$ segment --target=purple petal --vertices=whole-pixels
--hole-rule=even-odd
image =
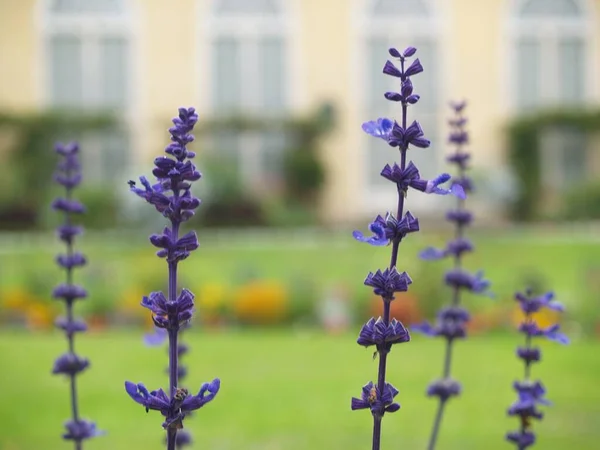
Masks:
[[[442,259],[446,257],[447,255],[445,250],[442,250],[431,247],[429,247],[422,251],[419,255],[420,259],[432,261]]]

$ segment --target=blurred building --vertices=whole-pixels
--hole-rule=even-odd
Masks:
[[[124,131],[95,140],[85,154],[94,177],[111,179],[134,173],[166,144],[166,123],[180,105],[196,106],[202,118],[232,113],[266,117],[305,113],[328,101],[337,111],[337,129],[322,143],[328,176],[322,204],[323,215],[332,221],[351,218],[389,209],[396,193],[378,174],[384,162],[393,160],[394,151],[362,133],[360,123],[386,115],[399,117],[398,105],[383,99],[383,92],[394,89],[395,80],[382,74],[388,47],[416,46],[425,72],[414,78],[415,92],[421,95],[421,102],[410,110],[410,120],[418,119],[433,144],[430,149],[409,151],[426,178],[445,170],[447,101],[467,98],[474,163],[481,178],[505,187],[504,123],[515,114],[544,106],[598,104],[600,99],[600,0],[51,0],[1,0],[0,5],[0,111],[22,113],[52,107],[107,108],[118,113],[126,126]],[[283,142],[271,136],[224,135],[218,138],[223,157],[248,185],[277,178]],[[587,171],[586,153],[574,153],[568,144],[556,146],[556,153],[544,163],[544,177],[551,183],[565,183]],[[437,210],[440,199],[422,195],[410,205],[413,210]],[[495,199],[487,198],[480,205],[493,205]]]

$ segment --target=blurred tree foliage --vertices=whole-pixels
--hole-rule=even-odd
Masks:
[[[511,215],[515,220],[529,221],[539,218],[542,195],[541,176],[541,154],[540,138],[543,132],[552,129],[575,130],[587,134],[600,131],[600,111],[582,110],[559,110],[542,112],[534,115],[519,116],[513,119],[507,127],[508,141],[508,157],[518,183],[518,194],[511,208]],[[587,187],[583,186],[572,193],[568,193],[564,203],[568,202],[572,196],[579,197],[578,205],[582,204],[581,191]],[[596,188],[595,197],[590,201],[600,200]],[[590,180],[582,180],[582,185],[588,182]],[[598,210],[600,207],[596,205],[593,209]],[[578,211],[581,211],[581,207],[577,206]],[[582,207],[587,209],[587,204]]]
[[[40,212],[47,207],[48,192],[52,190],[52,175],[57,159],[53,150],[54,142],[67,136],[80,135],[84,132],[108,129],[115,123],[109,114],[87,114],[58,111],[49,111],[25,115],[0,113],[0,134],[3,143],[8,143],[7,148],[1,149],[4,162],[0,168],[1,191],[0,198],[0,229],[25,230],[40,226]]]
[[[325,168],[320,153],[320,139],[335,126],[335,115],[333,107],[328,104],[324,104],[314,112],[304,117],[284,116],[280,118],[267,118],[243,116],[232,116],[199,122],[196,134],[210,137],[220,135],[239,135],[245,132],[281,134],[284,138],[283,162],[281,176],[284,183],[282,197],[270,198],[260,198],[244,185],[237,167],[224,161],[224,156],[219,152],[203,156],[201,168],[210,173],[209,192],[203,199],[207,204],[199,210],[199,218],[205,226],[262,226],[266,225],[287,226],[291,220],[296,225],[305,225],[314,221],[316,216],[316,201],[326,180]]]

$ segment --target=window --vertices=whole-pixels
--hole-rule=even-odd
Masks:
[[[51,0],[45,12],[43,26],[46,60],[45,86],[47,106],[55,108],[73,110],[104,111],[116,114],[125,125],[121,129],[78,137],[81,141],[84,173],[89,180],[101,181],[118,178],[127,163],[130,147],[128,128],[128,113],[131,109],[130,87],[131,69],[130,63],[131,25],[124,0]]]
[[[512,77],[514,89],[514,107],[519,112],[529,112],[544,108],[573,107],[585,104],[588,92],[589,50],[591,29],[585,8],[586,2],[578,0],[524,0],[516,3],[516,8],[512,15],[510,31],[513,49]],[[550,190],[566,188],[585,180],[587,169],[587,147],[585,137],[573,129],[553,129],[544,134],[541,143],[544,148],[542,155],[543,182]]]
[[[218,117],[240,116],[245,117],[281,117],[288,109],[289,23],[290,19],[287,9],[290,0],[215,0],[212,5],[210,23],[210,51],[211,55],[210,106],[212,113]],[[240,134],[222,133],[213,140],[213,152],[217,152],[221,161],[224,157],[236,168],[245,186],[258,190],[271,187],[280,180],[285,140],[283,136],[274,132],[245,132]]]
[[[576,105],[584,102],[586,89],[586,49],[588,45],[588,26],[586,16],[579,2],[574,0],[527,0],[519,3],[513,18],[513,36],[515,59],[513,78],[516,89],[516,105],[519,110],[531,110],[546,106]]]
[[[374,120],[380,117],[387,117],[400,120],[401,110],[398,103],[389,101],[384,98],[385,91],[398,91],[400,83],[397,79],[383,74],[382,69],[387,59],[391,59],[388,53],[389,47],[394,47],[401,51],[410,44],[418,49],[415,57],[419,58],[425,70],[414,78],[415,93],[421,95],[419,103],[408,108],[408,123],[417,120],[422,126],[426,137],[432,141],[431,147],[425,150],[419,149],[408,149],[408,159],[414,161],[425,176],[437,175],[438,157],[443,153],[441,149],[444,140],[439,130],[441,102],[440,24],[434,10],[434,2],[426,0],[364,0],[361,25],[365,59],[360,68],[367,71],[362,75],[363,85],[361,89],[363,99],[361,112],[365,114],[361,121]],[[379,197],[389,191],[389,182],[379,175],[385,164],[400,161],[397,149],[387,147],[379,140],[365,138],[365,164],[370,198]]]

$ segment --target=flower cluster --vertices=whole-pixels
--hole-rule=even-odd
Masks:
[[[178,343],[179,331],[189,323],[194,311],[194,296],[188,289],[182,289],[178,296],[177,281],[177,273],[178,263],[188,257],[192,251],[198,248],[198,241],[194,231],[179,237],[180,225],[194,215],[194,211],[200,204],[200,200],[193,196],[190,190],[192,182],[200,179],[201,175],[192,162],[196,154],[187,149],[187,145],[195,139],[191,133],[198,119],[194,108],[180,108],[178,116],[173,119],[174,126],[169,129],[172,142],[166,147],[165,152],[172,157],[162,156],[155,159],[153,173],[158,181],[153,185],[144,177],[140,177],[142,188],[138,187],[134,181],[129,182],[131,191],[153,205],[155,209],[170,221],[170,227],[165,227],[162,233],[150,236],[150,242],[159,249],[156,255],[167,260],[168,272],[168,292],[166,296],[161,292],[153,292],[143,299],[141,305],[151,311],[155,327],[166,331],[169,342],[169,395],[161,389],[149,392],[143,384],[137,384],[127,381],[125,385],[126,390],[133,400],[145,406],[147,412],[151,409],[160,411],[165,418],[163,426],[167,431],[167,450],[174,450],[177,444],[178,431],[183,428],[183,418],[190,412],[200,408],[213,399],[220,389],[220,381],[217,377],[212,382],[203,384],[197,395],[189,395],[188,390],[179,386],[179,377],[181,373],[178,362],[178,357],[181,353],[181,347]]]
[[[513,403],[508,410],[508,415],[520,418],[520,430],[507,433],[506,439],[514,444],[520,450],[525,449],[535,443],[535,435],[531,429],[533,419],[541,420],[544,414],[538,410],[538,405],[547,405],[551,404],[544,397],[546,390],[540,381],[532,381],[530,377],[531,365],[541,360],[541,352],[539,348],[532,346],[532,338],[537,337],[545,337],[550,340],[565,344],[569,343],[568,338],[560,332],[560,328],[557,324],[544,328],[540,328],[533,319],[532,315],[544,307],[558,311],[564,311],[563,305],[553,300],[555,295],[551,292],[535,297],[531,291],[524,293],[516,293],[515,297],[525,317],[518,330],[525,335],[525,345],[517,348],[517,355],[524,363],[524,380],[514,382],[513,386],[518,395],[518,400]]]
[[[424,193],[445,195],[452,194],[464,199],[465,193],[460,184],[454,184],[449,188],[444,188],[440,185],[450,180],[450,175],[442,174],[430,180],[423,179],[419,171],[412,161],[407,163],[407,151],[409,147],[426,148],[430,146],[419,123],[415,121],[407,126],[407,114],[408,106],[417,103],[420,97],[414,93],[411,77],[424,70],[418,58],[409,63],[409,59],[414,56],[417,50],[413,47],[408,47],[402,53],[392,47],[388,53],[399,61],[399,67],[390,61],[385,62],[383,73],[399,79],[400,85],[399,92],[388,92],[384,94],[386,99],[400,103],[402,114],[400,123],[384,117],[362,124],[362,129],[368,134],[387,142],[389,146],[399,148],[400,164],[386,165],[381,172],[381,176],[393,183],[399,195],[396,214],[389,212],[383,216],[379,215],[369,226],[372,236],[365,236],[361,231],[355,231],[353,235],[356,240],[377,246],[392,245],[390,267],[369,274],[363,284],[373,288],[374,293],[383,299],[383,317],[371,318],[362,328],[357,341],[360,346],[375,346],[379,361],[377,383],[369,382],[363,387],[361,399],[353,398],[351,404],[352,409],[370,409],[374,419],[373,434],[373,449],[378,450],[380,446],[382,418],[386,412],[395,412],[400,408],[400,404],[392,402],[399,391],[386,381],[386,359],[393,345],[410,341],[410,334],[403,324],[396,320],[390,320],[390,305],[395,293],[407,291],[412,281],[407,272],[399,272],[396,266],[399,246],[406,235],[419,230],[419,221],[408,211],[404,212],[404,202],[410,188]]]
[[[426,322],[413,326],[413,331],[418,331],[430,336],[442,337],[446,342],[446,347],[442,377],[429,385],[426,395],[438,398],[439,404],[429,443],[429,449],[433,449],[435,446],[446,402],[452,397],[460,395],[461,385],[451,378],[451,366],[452,346],[455,340],[466,337],[466,326],[470,318],[468,311],[460,306],[461,294],[464,290],[478,294],[489,295],[489,282],[483,278],[483,272],[471,273],[461,268],[463,255],[474,250],[473,244],[464,235],[464,229],[472,222],[472,214],[465,209],[465,199],[459,196],[456,208],[447,213],[446,218],[455,225],[455,237],[442,249],[428,248],[421,252],[420,257],[425,260],[438,260],[448,257],[453,259],[453,268],[447,271],[444,278],[445,284],[451,288],[453,293],[451,304],[438,312],[436,324]],[[466,192],[471,192],[473,188],[472,182],[466,174],[470,154],[463,149],[468,142],[468,135],[465,129],[467,120],[462,114],[466,105],[465,101],[451,104],[455,116],[448,121],[451,128],[449,142],[455,146],[454,152],[446,160],[458,166],[458,174],[451,179]]]
[[[82,179],[81,168],[78,155],[79,147],[77,143],[64,144],[58,143],[54,149],[61,157],[53,179],[65,189],[65,196],[55,200],[52,204],[54,210],[64,213],[64,223],[58,227],[57,232],[59,239],[66,244],[66,253],[58,255],[56,259],[57,264],[66,271],[66,283],[57,286],[53,291],[53,298],[63,300],[66,306],[66,317],[57,318],[56,326],[65,332],[68,342],[68,351],[56,359],[52,370],[52,374],[63,374],[69,377],[71,388],[71,401],[72,417],[65,425],[67,431],[62,438],[74,441],[76,449],[81,449],[83,440],[102,434],[96,427],[95,423],[80,418],[78,408],[76,376],[88,368],[90,364],[88,359],[80,357],[75,353],[74,342],[74,335],[78,332],[84,332],[87,328],[85,322],[74,318],[73,306],[76,300],[87,298],[87,293],[85,289],[73,283],[73,269],[86,265],[86,259],[84,255],[73,250],[74,238],[82,233],[82,228],[73,224],[73,215],[85,212],[84,206],[72,197],[73,191],[80,183]]]

